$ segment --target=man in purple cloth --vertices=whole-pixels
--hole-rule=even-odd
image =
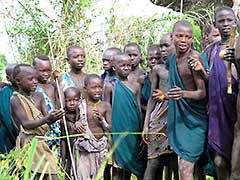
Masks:
[[[232,94],[227,94],[227,79],[226,72],[227,74],[226,62],[225,60],[229,60],[232,58],[233,54],[227,46],[229,42],[233,25],[237,25],[236,24],[234,13],[232,9],[228,7],[223,6],[216,9],[215,14],[215,26],[219,29],[221,36],[221,41],[218,41],[209,46],[206,50],[208,57],[210,70],[209,75],[209,124],[208,139],[208,143],[210,147],[213,151],[214,162],[216,166],[217,172],[218,180],[228,180],[230,175],[230,165],[232,148],[233,140],[233,135],[234,125],[237,119],[236,104],[238,88],[238,83],[236,79],[236,69],[234,65],[232,68]],[[226,53],[223,60],[219,58],[219,54],[222,49],[227,49]]]

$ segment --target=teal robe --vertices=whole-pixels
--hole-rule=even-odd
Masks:
[[[11,86],[5,86],[4,88],[0,90],[0,153],[7,153],[12,149],[15,147],[16,139],[16,138],[18,135],[18,131],[13,122],[11,117],[10,110],[10,99],[13,93],[13,90]]]
[[[184,98],[180,98],[182,99],[176,100],[169,99],[168,120],[168,136],[170,144],[175,152],[183,159],[193,163],[197,161],[204,150],[207,132],[207,126],[208,120],[206,108],[206,100],[195,100]],[[177,69],[176,60],[176,55],[172,55],[168,60],[166,64],[167,68],[169,71],[168,88],[170,89],[175,85],[179,87],[184,90],[185,88],[183,83],[180,77]]]
[[[122,82],[115,78],[111,81],[114,83],[114,89],[112,101],[112,132],[115,133],[141,132],[141,124],[140,111],[138,103],[136,98],[132,91],[125,86]],[[114,159],[117,165],[122,168],[134,174],[139,177],[142,177],[145,169],[144,162],[139,156],[140,149],[141,136],[140,134],[136,135],[130,134],[125,136],[121,138],[122,135],[114,134],[112,136],[114,144],[119,141],[119,143],[116,148],[114,152]]]

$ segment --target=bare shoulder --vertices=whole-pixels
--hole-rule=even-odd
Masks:
[[[146,71],[140,68],[139,70],[138,68],[138,73],[136,73],[140,76],[145,74],[146,72]]]
[[[10,100],[10,105],[13,107],[18,107],[19,104],[20,106],[20,101],[18,97],[14,95],[13,95]]]
[[[110,109],[111,107],[110,103],[105,101],[101,101],[101,104],[100,105],[106,110]]]
[[[112,89],[113,88],[113,84],[110,82],[106,82],[105,85],[105,89]]]
[[[42,93],[40,92],[34,92],[33,91],[32,96],[34,99],[39,99],[40,100],[44,99],[44,97]]]

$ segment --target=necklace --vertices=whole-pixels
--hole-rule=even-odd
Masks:
[[[97,110],[97,105],[101,103],[101,100],[99,100],[96,102],[92,102],[87,99],[87,105],[92,106],[93,106],[93,109]],[[97,120],[96,114],[94,112],[93,117],[93,119]]]
[[[94,109],[96,109],[97,105],[101,103],[101,100],[96,101],[98,102],[93,102],[87,99],[87,105],[93,106]]]

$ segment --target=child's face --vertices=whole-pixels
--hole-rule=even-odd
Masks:
[[[103,64],[103,68],[105,71],[109,71],[113,68],[112,67],[113,53],[110,51],[108,51],[104,53],[103,56],[103,60],[102,58]]]
[[[132,70],[132,66],[130,58],[127,57],[123,57],[122,60],[118,60],[115,65],[115,70],[116,74],[120,77],[127,78],[130,73]]]
[[[230,37],[232,28],[232,26],[236,24],[235,20],[234,15],[231,11],[227,10],[223,10],[219,12],[216,15],[216,27],[218,28],[221,35],[221,37]]]
[[[164,61],[172,54],[174,53],[174,46],[172,41],[170,37],[164,37],[160,40],[160,44],[161,54]]]
[[[151,48],[148,52],[147,58],[147,62],[148,66],[152,69],[155,65],[159,63],[161,57],[160,55],[160,51],[159,53],[156,49],[152,49],[151,51]]]
[[[19,89],[27,93],[34,92],[36,90],[38,81],[37,80],[38,75],[37,74],[36,70],[30,67],[26,68],[27,67],[23,67],[26,69],[22,70],[25,72],[20,72],[18,79],[17,77],[17,82]]]
[[[209,33],[207,38],[208,44],[211,44],[213,42],[221,39],[220,33],[218,29],[213,27],[210,33]]]
[[[66,110],[70,111],[71,112],[75,112],[79,105],[80,100],[80,96],[79,93],[74,92],[76,91],[67,91],[69,92],[65,93],[65,106]]]
[[[73,68],[77,70],[81,70],[84,67],[85,63],[85,53],[84,49],[80,48],[74,48],[71,53],[69,57],[68,58],[68,63],[70,64],[71,68]]]
[[[133,68],[137,67],[140,63],[141,61],[141,54],[138,49],[137,47],[133,46],[129,46],[125,48],[125,53],[129,55],[131,60],[131,64]]]
[[[97,78],[92,78],[94,79],[90,79],[90,80],[85,88],[86,89],[86,93],[89,99],[92,100],[96,101],[100,100],[100,98],[103,92],[102,81],[101,79]]]
[[[52,70],[50,61],[48,61],[36,60],[36,63],[35,68],[38,74],[38,80],[39,82],[45,84],[43,83],[47,83],[47,82],[51,76]]]
[[[180,26],[175,27],[174,31],[172,35],[173,42],[175,46],[177,52],[180,53],[185,53],[190,49],[193,42],[193,33],[191,28],[179,25]]]

